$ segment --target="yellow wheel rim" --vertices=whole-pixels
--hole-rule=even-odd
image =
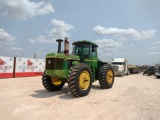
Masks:
[[[106,75],[106,80],[110,85],[112,83],[113,79],[113,71],[112,70],[108,70],[108,71]]]
[[[56,78],[52,78],[51,81],[52,79],[52,84],[53,84],[57,86],[61,84],[62,82],[62,81]]]
[[[88,71],[82,71],[79,77],[79,86],[82,90],[86,90],[89,86],[91,81],[90,79],[90,75]]]

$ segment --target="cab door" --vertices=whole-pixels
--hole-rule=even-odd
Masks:
[[[90,56],[91,66],[95,68],[96,70],[97,67],[97,63],[98,65],[97,61],[98,63],[97,58],[98,60],[97,55],[97,46],[93,45],[91,45],[90,50]]]
[[[84,63],[90,66],[92,65],[91,62],[91,52],[90,51],[91,47],[90,49],[90,44],[85,44],[83,48],[83,55]]]

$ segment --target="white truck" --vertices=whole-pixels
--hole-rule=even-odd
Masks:
[[[130,73],[130,71],[128,69],[128,60],[125,58],[113,58],[111,64],[113,68],[115,75],[119,76],[119,75],[123,77],[125,75],[131,74]]]

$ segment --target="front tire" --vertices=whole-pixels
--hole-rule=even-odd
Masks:
[[[61,80],[54,78],[50,79],[52,78],[49,76],[43,75],[42,78],[42,83],[45,89],[49,91],[57,91],[62,89],[64,85],[64,81],[63,83]]]
[[[90,91],[92,83],[92,74],[91,70],[89,66],[83,63],[79,63],[81,64],[78,64],[74,66],[70,69],[70,73],[68,79],[68,84],[69,90],[72,95],[76,97],[80,97],[88,95]]]
[[[98,73],[98,77],[99,83],[101,87],[101,88],[105,89],[112,88],[114,81],[114,72],[111,66],[107,65],[102,65],[100,68],[99,72]]]

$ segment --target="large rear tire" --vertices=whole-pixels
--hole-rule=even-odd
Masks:
[[[56,78],[52,78],[52,80],[50,76],[43,75],[42,78],[42,83],[45,89],[49,91],[57,91],[62,89],[64,85],[64,84],[65,83],[60,80]]]
[[[98,77],[99,83],[101,87],[101,88],[105,89],[112,88],[114,81],[114,72],[111,66],[107,65],[102,65],[100,68],[99,72],[98,73]]]
[[[78,64],[74,66],[70,69],[70,73],[68,79],[68,83],[69,91],[72,95],[76,97],[80,97],[88,95],[90,91],[92,83],[92,74],[91,70],[89,66],[83,63],[79,63],[81,64]]]

